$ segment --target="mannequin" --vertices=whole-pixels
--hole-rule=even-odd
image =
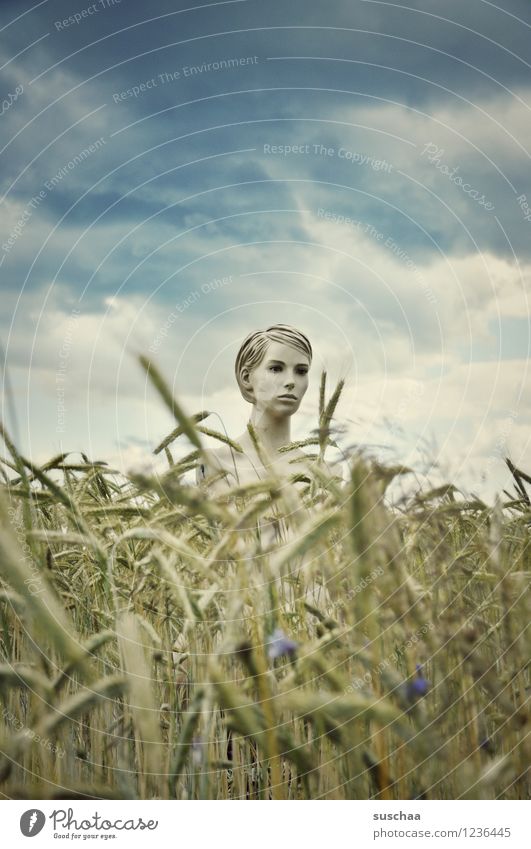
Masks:
[[[244,485],[272,475],[291,476],[302,470],[293,460],[307,457],[302,450],[295,448],[279,454],[279,449],[291,443],[291,418],[297,412],[308,387],[308,376],[312,358],[312,346],[305,335],[289,325],[278,324],[249,334],[240,347],[235,364],[235,374],[243,398],[252,405],[250,421],[262,450],[258,453],[248,430],[234,440],[242,449],[242,454],[227,446],[215,451],[207,452],[206,461],[199,466],[197,474],[198,483],[204,481],[215,493],[237,485]],[[209,485],[208,479],[221,471],[226,475]]]
[[[235,361],[235,375],[243,398],[252,405],[250,421],[259,445],[258,452],[248,429],[234,441],[243,450],[237,451],[228,446],[215,451],[206,451],[197,471],[197,482],[214,494],[225,492],[239,485],[245,486],[265,478],[288,480],[298,474],[304,474],[309,458],[300,448],[278,451],[291,443],[291,418],[298,410],[308,387],[309,375],[313,352],[308,338],[300,331],[288,325],[279,324],[249,334],[240,347]],[[258,521],[263,551],[294,538],[295,527],[311,514],[310,507],[292,503],[289,517],[276,514],[261,517]],[[314,604],[328,595],[326,590],[317,586],[312,578],[312,586],[304,589],[302,597]],[[295,604],[296,598],[292,585],[283,589],[285,602],[291,607]],[[324,464],[328,472],[338,480],[342,478],[340,466]],[[305,562],[311,564],[312,558],[309,554],[303,558],[298,568],[302,569]]]

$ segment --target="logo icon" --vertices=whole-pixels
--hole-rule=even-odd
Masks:
[[[30,809],[23,813],[20,819],[20,828],[23,835],[27,837],[32,837],[38,834],[44,826],[46,819],[45,814],[41,811],[37,809]]]

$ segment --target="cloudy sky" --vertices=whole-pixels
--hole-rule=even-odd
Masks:
[[[249,413],[232,376],[235,353],[247,332],[277,322],[293,323],[309,335],[315,351],[312,383],[294,428],[297,437],[314,427],[319,371],[347,381],[337,420],[346,427],[342,444],[369,446],[385,460],[440,464],[439,475],[487,498],[507,483],[503,456],[531,472],[528,290],[531,282],[531,7],[528,0],[409,0],[408,5],[380,0],[232,0],[224,2],[109,0],[3,0],[0,11],[2,84],[1,149],[1,337],[13,404],[3,383],[3,416],[24,451],[40,462],[61,450],[80,451],[125,467],[142,460],[173,425],[137,365],[138,353],[148,353],[160,366],[188,411],[212,410],[211,427],[225,426],[234,437],[243,430]]]

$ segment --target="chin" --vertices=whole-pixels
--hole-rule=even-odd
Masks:
[[[296,413],[300,406],[300,402],[298,401],[292,404],[284,403],[281,401],[270,408],[272,413],[273,412],[282,417],[287,417],[291,416]]]

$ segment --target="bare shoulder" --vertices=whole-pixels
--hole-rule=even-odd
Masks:
[[[223,445],[215,449],[210,449],[205,452],[208,465],[214,468],[226,468],[232,464],[232,452],[229,446]]]

